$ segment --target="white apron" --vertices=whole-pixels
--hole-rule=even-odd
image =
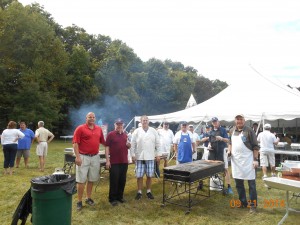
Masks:
[[[254,180],[255,178],[255,170],[253,167],[253,151],[252,151],[246,147],[242,140],[243,132],[238,136],[234,136],[234,135],[231,137],[232,147],[231,165],[232,169],[232,177],[236,179],[250,180]]]

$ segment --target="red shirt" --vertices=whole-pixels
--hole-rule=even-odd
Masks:
[[[109,148],[110,158],[110,163],[113,164],[127,163],[128,165],[128,147],[126,146],[127,140],[127,134],[123,132],[123,133],[120,134],[120,133],[116,131],[112,131],[107,135],[106,146],[110,147]]]
[[[100,143],[104,145],[105,145],[104,135],[103,134],[102,130],[99,126],[95,125],[93,129],[90,129],[87,124],[84,124],[77,127],[74,133],[73,142],[73,143],[77,143],[79,148],[79,153],[84,154],[97,154],[99,153],[99,149]]]

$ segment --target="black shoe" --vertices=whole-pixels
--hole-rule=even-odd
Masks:
[[[85,203],[91,206],[94,206],[95,205],[94,201],[90,198],[89,198],[85,200]]]
[[[121,203],[125,203],[127,201],[124,199],[118,199],[120,200],[116,200]]]
[[[78,202],[77,203],[77,211],[80,211],[81,210],[83,206],[82,205],[82,201]]]
[[[140,200],[142,198],[142,194],[138,192],[136,195],[135,200]]]
[[[109,203],[113,206],[117,206],[118,204],[118,202],[117,201],[113,201]]]
[[[154,199],[154,197],[151,192],[148,192],[147,195],[148,199]]]

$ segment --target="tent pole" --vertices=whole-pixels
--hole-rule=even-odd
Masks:
[[[296,139],[295,139],[297,143],[298,135],[298,122],[297,124],[298,120],[296,117],[296,132],[295,130]]]
[[[125,132],[127,128],[130,124],[131,124],[134,119],[135,121],[135,117],[132,118],[132,119],[127,125],[124,129]]]
[[[198,127],[202,124],[203,120],[201,121],[200,121],[196,127],[195,126],[194,131],[196,131]]]
[[[256,133],[256,137],[258,134],[258,132],[262,121],[263,119],[263,128],[264,126],[263,114],[262,114],[260,119]]]

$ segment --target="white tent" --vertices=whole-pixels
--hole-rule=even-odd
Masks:
[[[285,120],[292,120],[300,117],[300,94],[288,87],[280,83],[260,75],[251,70],[250,72],[244,79],[232,84],[215,96],[202,103],[187,109],[171,113],[159,115],[149,116],[150,122],[160,122],[164,121],[171,122],[178,122],[182,121],[195,122],[208,122],[215,116],[224,121],[229,122],[233,121],[236,114],[240,113],[244,114],[246,120],[259,121],[275,121],[275,123],[279,123],[280,119]],[[135,121],[139,121],[140,117],[135,117]]]
[[[197,103],[192,93],[187,103],[186,108],[186,109],[194,106],[198,104]]]

